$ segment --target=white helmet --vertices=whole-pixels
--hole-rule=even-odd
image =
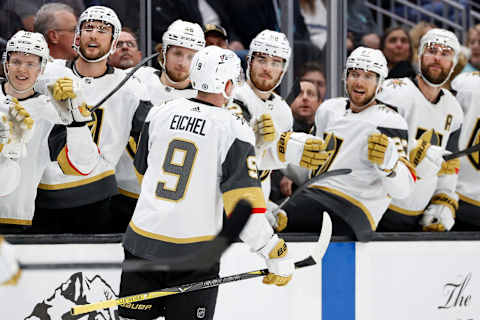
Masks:
[[[253,57],[253,53],[257,52],[267,54],[267,55],[279,57],[285,60],[285,63],[282,72],[281,76],[277,83],[270,91],[274,90],[281,82],[284,75],[288,67],[289,62],[291,54],[291,49],[287,38],[285,34],[279,32],[268,30],[263,30],[251,41],[249,51],[247,58],[247,77],[250,81],[250,65]]]
[[[92,62],[97,62],[107,58],[110,54],[114,53],[115,49],[116,41],[120,34],[122,28],[121,23],[115,12],[110,8],[102,6],[92,6],[83,11],[78,20],[76,28],[76,32],[73,43],[73,47],[76,51],[85,61]],[[82,24],[87,21],[100,21],[104,23],[112,25],[112,32],[113,30],[111,45],[109,52],[103,56],[99,58],[95,59],[88,59],[84,57],[80,50],[79,40],[81,31]]]
[[[41,73],[43,73],[47,62],[50,57],[48,45],[45,40],[42,34],[33,32],[22,31],[18,31],[8,40],[5,51],[2,58],[3,66],[5,75],[8,81],[8,71],[6,66],[8,58],[8,54],[11,52],[21,52],[27,54],[31,54],[39,56],[41,59]],[[29,91],[31,88],[25,90],[19,91],[14,88],[12,83],[10,83],[15,91],[19,93],[23,93]]]
[[[364,47],[359,47],[352,51],[352,52],[347,59],[344,74],[344,79],[345,91],[348,96],[347,83],[348,70],[352,69],[359,69],[376,73],[379,77],[377,82],[377,86],[374,97],[367,104],[374,100],[384,80],[388,74],[387,61],[381,50]]]
[[[172,45],[191,49],[196,50],[200,50],[205,47],[205,40],[204,33],[202,29],[198,24],[185,21],[179,19],[173,22],[164,33],[162,37],[162,49],[163,61],[166,62],[166,54],[168,47]]]
[[[221,93],[227,99],[229,99],[225,91],[225,86],[230,79],[236,87],[241,83],[241,64],[240,60],[233,51],[215,46],[210,46],[198,51],[194,56],[190,68],[190,79],[193,88],[203,92],[214,93]]]
[[[460,44],[457,37],[453,32],[443,29],[436,28],[428,31],[421,39],[418,50],[419,52],[418,56],[419,58],[419,68],[421,71],[421,56],[423,55],[425,47],[434,44],[439,44],[451,48],[454,52],[453,62],[450,70],[448,75],[442,83],[438,84],[434,84],[427,80],[424,76],[422,72],[420,72],[422,78],[430,85],[434,87],[438,87],[442,86],[446,82],[447,82],[457,63],[458,59],[458,55],[460,51]]]

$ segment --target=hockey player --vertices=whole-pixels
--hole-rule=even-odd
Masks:
[[[432,29],[423,36],[418,49],[419,55],[419,72],[415,78],[390,79],[385,82],[378,97],[380,101],[397,107],[399,112],[407,120],[409,135],[409,152],[410,162],[415,166],[418,177],[414,190],[409,198],[401,199],[394,199],[390,205],[379,226],[379,230],[386,231],[416,231],[420,229],[419,222],[425,231],[449,231],[454,224],[455,211],[458,207],[457,201],[458,197],[455,192],[459,163],[459,159],[443,162],[442,153],[458,151],[458,141],[463,118],[463,112],[455,97],[447,90],[440,88],[449,78],[457,62],[460,46],[456,36],[452,32],[442,29]]]
[[[190,86],[189,73],[190,63],[194,53],[203,48],[205,44],[203,32],[198,24],[188,22],[180,20],[175,20],[163,35],[161,64],[163,69],[162,71],[149,67],[141,67],[135,74],[142,82],[147,89],[150,99],[155,106],[180,97],[191,98],[196,96],[196,91]],[[112,209],[120,219],[116,223],[124,229],[119,231],[124,231],[130,220],[136,205],[140,190],[133,164],[138,136],[132,136],[116,167],[116,177],[120,194],[112,197]]]
[[[480,231],[480,187],[478,183],[480,166],[480,160],[479,153],[477,152],[460,158],[460,168],[456,190],[459,197],[459,206],[456,212],[454,230],[459,231]],[[479,106],[480,96],[477,89],[480,88],[480,75],[477,71],[470,73],[462,73],[453,80],[452,84],[452,88],[457,91],[456,97],[462,107],[464,114],[464,121],[459,141],[459,149],[463,149],[480,143],[480,108]]]
[[[98,162],[99,154],[86,125],[89,115],[84,116],[77,107],[85,108],[85,104],[77,99],[72,100],[70,106],[59,106],[57,110],[49,99],[33,89],[38,77],[42,73],[49,58],[48,47],[41,34],[19,31],[8,41],[3,61],[6,80],[0,81],[1,88],[0,97],[0,111],[2,120],[3,136],[0,146],[0,168],[2,180],[0,194],[0,228],[4,231],[15,232],[22,231],[24,227],[31,225],[34,213],[34,203],[38,184],[43,173],[50,163],[50,157],[57,160],[56,170],[71,175],[88,174]],[[49,141],[48,137],[55,124],[65,132],[61,140]],[[60,115],[72,117],[66,126],[61,124]]]
[[[282,285],[288,284],[294,269],[285,242],[275,234],[265,218],[265,203],[258,178],[254,150],[254,135],[247,123],[241,118],[222,108],[231,94],[240,72],[240,61],[232,51],[210,46],[196,53],[192,61],[190,75],[193,87],[199,91],[195,99],[176,99],[160,107],[152,108],[144,125],[135,159],[135,166],[143,178],[141,194],[134,214],[123,241],[126,259],[168,260],[197,252],[202,243],[214,237],[222,225],[223,207],[228,217],[239,199],[246,198],[253,204],[252,216],[239,237],[264,258],[271,273],[264,278],[264,283]],[[200,313],[203,319],[213,319],[218,287],[146,301],[140,308],[140,303],[119,306],[119,313],[122,319],[154,319],[161,315],[168,319],[196,319]],[[194,270],[186,272],[124,272],[121,279],[120,296],[125,296],[149,290],[218,277],[219,266],[217,262],[210,270]]]
[[[138,135],[151,104],[148,100],[142,100],[138,97],[145,97],[144,88],[134,76],[92,114],[93,120],[89,124],[93,138],[101,154],[100,162],[90,174],[74,177],[67,176],[57,169],[57,161],[53,158],[42,178],[37,197],[36,206],[35,223],[40,230],[47,232],[109,232],[115,219],[110,213],[110,197],[118,192],[115,176],[115,168],[130,136]],[[88,105],[94,105],[111,91],[127,74],[122,70],[113,68],[107,64],[107,56],[114,51],[121,28],[120,22],[114,11],[109,8],[101,6],[93,6],[88,8],[80,15],[76,30],[74,46],[80,56],[72,61],[57,60],[48,64],[40,87],[56,101],[61,101],[78,93],[76,86],[72,86],[72,82],[78,83]],[[49,139],[53,141],[63,135],[62,130],[54,129]],[[54,91],[48,89],[54,83]],[[59,77],[65,78],[55,81]]]
[[[284,100],[272,91],[280,84],[288,67],[291,51],[287,38],[283,33],[267,30],[263,30],[252,40],[247,58],[247,82],[233,92],[233,100],[227,107],[235,113],[241,114],[250,124],[256,134],[256,141],[255,145],[258,167],[261,171],[260,176],[268,210],[267,217],[277,231],[283,230],[287,223],[287,213],[283,210],[275,210],[278,206],[269,201],[270,191],[270,170],[284,168],[289,164],[299,165],[311,169],[317,169],[320,162],[318,157],[323,154],[318,153],[322,142],[313,136],[302,133],[291,132],[293,124],[292,112]]]
[[[322,216],[321,212],[326,211],[332,216],[334,234],[345,234],[355,237],[361,241],[369,241],[379,221],[389,204],[392,198],[406,198],[413,188],[415,177],[414,171],[407,159],[404,148],[407,143],[407,123],[392,107],[378,103],[375,96],[388,72],[386,60],[381,51],[363,47],[359,47],[353,51],[347,60],[344,76],[345,80],[345,89],[349,98],[337,98],[326,100],[318,109],[315,116],[315,125],[317,129],[317,136],[324,137],[327,147],[324,151],[330,155],[320,170],[313,173],[318,174],[332,169],[351,168],[353,173],[319,181],[285,206],[287,212],[291,212],[286,230],[291,231],[314,232],[320,230]]]

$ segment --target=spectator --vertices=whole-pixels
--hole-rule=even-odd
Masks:
[[[352,33],[354,45],[358,44],[363,36],[367,34],[373,33],[377,31],[377,26],[374,19],[371,11],[365,4],[366,0],[349,0],[347,8],[347,31]]]
[[[77,16],[84,10],[85,6],[82,0],[58,0],[54,1],[48,0],[7,0],[4,4],[4,9],[9,9],[15,12],[19,15],[21,19],[25,29],[29,31],[34,31],[34,26],[35,16],[37,12],[43,4],[51,2],[58,2],[66,4],[73,8],[76,16]]]
[[[326,78],[324,73],[323,68],[320,64],[314,61],[309,61],[303,65],[298,74],[298,77],[302,80],[308,81],[314,84],[317,88],[319,93],[319,97],[320,103],[325,99],[326,93]]]
[[[381,39],[379,35],[375,33],[368,33],[370,34],[365,34],[361,39],[361,46],[362,46],[374,49],[380,49],[380,45]]]
[[[480,23],[469,29],[467,37],[467,46],[470,50],[470,58],[467,64],[461,72],[465,72],[480,71]]]
[[[432,23],[422,21],[418,23],[414,26],[414,27],[410,29],[409,34],[411,42],[412,52],[411,64],[413,65],[416,70],[418,70],[418,49],[420,42],[420,40],[426,32],[427,32],[431,29],[436,28],[436,26]]]
[[[204,29],[204,31],[206,46],[215,45],[222,48],[226,49],[228,46],[228,36],[226,31],[223,27],[213,24],[205,24]]]
[[[66,4],[60,3],[49,3],[42,6],[37,13],[35,17],[34,28],[35,32],[41,33],[44,37],[48,44],[50,52],[50,56],[55,59],[61,59],[70,60],[74,59],[77,55],[76,51],[72,48],[77,19],[72,8]]]
[[[310,36],[311,42],[320,49],[323,49],[327,40],[327,14],[325,6],[321,0],[300,0],[300,6],[301,12],[305,20]]]
[[[393,27],[386,30],[381,40],[381,48],[387,60],[389,72],[387,78],[393,78],[414,77],[416,73],[411,63],[412,51],[411,41],[408,32],[401,27]]]
[[[142,57],[142,53],[138,47],[137,36],[131,29],[127,27],[123,27],[118,39],[115,52],[108,57],[108,63],[112,66],[121,69],[126,69],[131,68],[137,65],[140,61]]]

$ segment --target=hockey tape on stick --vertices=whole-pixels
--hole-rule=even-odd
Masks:
[[[137,64],[117,85],[113,90],[109,93],[95,105],[91,108],[88,111],[93,112],[97,109],[107,100],[123,86],[139,68],[143,66],[144,64],[158,56],[160,53],[158,52],[156,53],[151,55],[147,57],[146,57]]]
[[[123,263],[107,262],[75,263],[36,263],[20,264],[21,270],[40,270],[63,269],[117,269],[122,268],[123,271],[181,271],[205,269],[211,268],[218,261],[225,250],[229,247],[231,243],[235,242],[249,218],[252,211],[252,207],[251,203],[245,200],[240,200],[229,218],[224,221],[221,231],[213,240],[199,244],[199,249],[192,254],[176,258],[164,259],[160,261],[128,260]]]
[[[147,300],[176,294],[180,294],[204,289],[218,286],[223,284],[264,276],[269,273],[268,269],[262,269],[244,273],[208,280],[182,285],[175,287],[167,288],[156,291],[148,292],[117,299],[108,300],[96,303],[76,306],[71,309],[71,315],[77,315],[83,314],[101,309],[109,308],[124,304]],[[302,260],[295,262],[295,268],[298,269],[314,265],[320,263],[328,247],[330,241],[332,230],[332,223],[328,214],[324,211],[323,218],[323,222],[320,235],[315,247],[310,256]]]
[[[280,204],[274,211],[274,213],[275,213],[284,207],[288,201],[295,198],[295,197],[312,184],[318,181],[329,177],[341,175],[345,175],[350,173],[353,171],[350,169],[335,169],[337,170],[327,171],[316,176],[312,178],[296,189],[294,193],[290,196],[284,199]]]
[[[463,156],[468,155],[472,153],[480,151],[480,144],[477,144],[475,145],[460,151],[453,153],[445,155],[443,155],[443,159],[446,161],[450,160]]]
[[[285,99],[286,103],[290,106],[300,93],[301,91],[300,80],[297,78],[293,84],[293,85],[290,91],[286,97]]]

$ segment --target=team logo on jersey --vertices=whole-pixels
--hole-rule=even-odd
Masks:
[[[406,85],[406,82],[402,79],[392,79],[385,85],[388,86],[395,88],[400,87]]]
[[[470,147],[480,143],[480,118],[477,118],[477,120],[468,143],[467,147]],[[472,166],[478,170],[480,170],[480,152],[477,151],[468,155],[468,158],[472,165]]]
[[[202,319],[205,318],[206,312],[206,308],[204,307],[201,307],[197,308],[197,310],[196,315],[198,319]]]
[[[87,278],[82,272],[78,272],[68,277],[70,278],[55,289],[53,293],[35,305],[30,315],[25,318],[25,320],[40,320],[61,319],[66,320],[83,319],[87,318],[71,315],[70,310],[73,305],[82,305],[95,302],[117,298],[117,295],[110,286],[101,276],[97,275],[91,278]],[[116,310],[111,309],[102,309],[88,314],[88,319],[96,319],[115,320],[119,319]]]
[[[435,130],[432,131],[432,135],[429,139],[430,141],[428,142],[432,145],[441,146],[442,144],[443,138],[443,134],[442,134]],[[424,128],[418,128],[415,137],[417,140],[428,130]]]

